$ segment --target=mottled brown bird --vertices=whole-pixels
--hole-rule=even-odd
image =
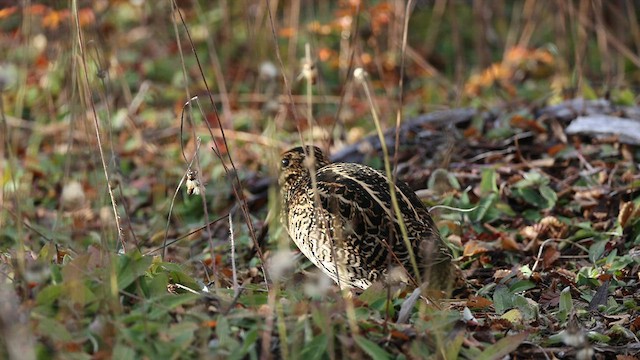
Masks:
[[[354,288],[365,289],[378,279],[393,282],[408,282],[418,286],[418,277],[431,289],[444,290],[451,286],[453,272],[451,251],[443,241],[427,209],[414,192],[403,181],[397,181],[394,188],[401,215],[406,229],[407,239],[403,237],[401,226],[394,213],[389,183],[383,174],[368,166],[352,163],[331,163],[318,147],[294,148],[282,154],[279,181],[282,199],[282,222],[288,233],[302,253],[343,288]],[[416,267],[412,263],[409,248],[413,254]],[[411,247],[406,247],[406,239]]]

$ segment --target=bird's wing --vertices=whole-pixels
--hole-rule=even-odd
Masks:
[[[388,249],[393,249],[395,260],[408,265],[410,256],[401,234],[400,225],[393,209],[389,185],[385,177],[379,172],[367,166],[356,164],[346,164],[336,163],[320,169],[317,173],[317,192],[310,190],[308,194],[324,213],[334,215],[343,224],[346,231],[353,231],[353,240],[357,242],[366,256],[366,262],[374,267],[381,266],[387,261]],[[408,239],[420,269],[452,260],[448,246],[441,239],[436,226],[431,218],[427,209],[415,193],[403,181],[396,181],[396,197],[408,235]]]

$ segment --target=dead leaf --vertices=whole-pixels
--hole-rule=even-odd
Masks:
[[[513,234],[501,234],[500,238],[501,242],[501,246],[504,250],[508,250],[512,251],[519,250],[521,249],[520,244],[517,243]]]
[[[620,225],[623,229],[625,227],[627,223],[635,209],[634,204],[631,202],[623,202],[622,204],[621,202],[619,213],[617,218]]]
[[[544,251],[543,254],[543,265],[545,269],[547,269],[551,267],[555,261],[559,259],[561,254],[560,253],[556,248],[555,246],[547,246]]]
[[[471,296],[467,301],[466,306],[470,308],[479,309],[483,309],[488,308],[493,305],[492,301],[484,297],[478,296]]]
[[[0,9],[0,19],[2,19],[8,17],[16,12],[18,8],[17,6],[13,6],[2,9]]]
[[[490,243],[478,241],[476,240],[469,240],[465,245],[463,253],[463,256],[468,257],[470,257],[478,254],[483,253],[490,251]]]

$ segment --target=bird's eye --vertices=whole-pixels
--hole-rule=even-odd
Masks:
[[[281,163],[282,168],[284,168],[288,167],[290,162],[289,163],[289,159],[283,159],[282,158]]]

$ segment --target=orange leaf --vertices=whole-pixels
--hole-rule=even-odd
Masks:
[[[218,254],[216,254],[215,257],[216,261],[216,265],[220,265],[222,261],[222,255]],[[211,266],[212,262],[211,258],[207,258],[203,260],[203,263],[207,266]]]
[[[363,65],[365,66],[370,64],[373,62],[373,58],[370,54],[366,53],[363,53],[360,57],[360,59]]]
[[[549,268],[554,262],[560,258],[560,252],[554,247],[549,246],[545,250],[543,256],[543,263],[545,268]]]
[[[612,274],[602,274],[598,276],[598,279],[603,282],[606,281],[610,280],[614,277],[613,276]]]
[[[560,143],[550,147],[547,151],[548,155],[553,156],[554,156],[558,153],[566,148],[566,144]]]
[[[486,242],[481,242],[474,240],[469,240],[465,245],[463,253],[463,256],[469,257],[478,254],[486,252],[490,250],[486,247]]]
[[[494,303],[492,301],[486,298],[479,296],[471,296],[467,301],[466,307],[479,309],[486,308],[490,307]]]
[[[35,61],[36,68],[41,69],[43,70],[47,68],[49,64],[49,60],[45,54],[43,53],[44,54],[40,54],[36,59],[36,63]]]
[[[396,330],[392,330],[391,332],[391,336],[394,338],[399,339],[403,341],[409,341],[410,339],[407,335],[402,332]]]
[[[44,5],[38,4],[30,6],[26,8],[25,13],[31,15],[42,15],[49,11],[50,11],[49,7]]]
[[[65,351],[70,352],[78,352],[82,350],[82,347],[80,343],[72,342],[68,342],[63,345]]]
[[[229,278],[231,278],[233,274],[232,269],[227,267],[225,267],[221,269],[218,269],[223,275]]]
[[[478,129],[474,127],[470,127],[466,129],[465,128],[463,135],[467,138],[475,138],[479,136],[480,135]]]
[[[509,48],[505,56],[505,62],[514,63],[518,63],[526,59],[527,58],[532,56],[532,55],[531,51],[530,51],[524,47],[518,47],[520,46]]]
[[[334,53],[330,48],[322,47],[324,48],[320,48],[318,53],[318,57],[320,61],[325,62],[329,60]]]
[[[42,26],[46,28],[53,29],[53,30],[57,29],[62,22],[67,18],[69,14],[68,11],[52,11],[46,15],[42,20]]]
[[[529,119],[521,115],[515,115],[511,118],[510,122],[512,126],[520,128],[524,130],[530,129],[538,133],[546,133],[546,129],[544,127],[534,120]]]
[[[499,318],[497,319],[493,319],[491,322],[490,328],[495,331],[502,331],[509,330],[513,328],[513,324],[509,321],[507,319]]]
[[[8,17],[13,14],[17,11],[17,6],[11,6],[13,7],[9,7],[2,9],[0,9],[0,19],[2,19]]]
[[[92,9],[90,8],[83,8],[78,11],[78,22],[79,20],[80,27],[84,27],[88,25],[93,24],[95,21],[95,15]]]
[[[520,250],[520,248],[519,244],[515,241],[514,236],[511,236],[507,234],[501,234],[500,239],[502,248],[506,250]]]
[[[215,320],[209,320],[201,323],[202,326],[211,328],[215,328],[217,325],[217,321]]]
[[[289,38],[293,37],[297,30],[291,27],[284,27],[286,28],[281,28],[278,33],[279,36],[282,37]]]

